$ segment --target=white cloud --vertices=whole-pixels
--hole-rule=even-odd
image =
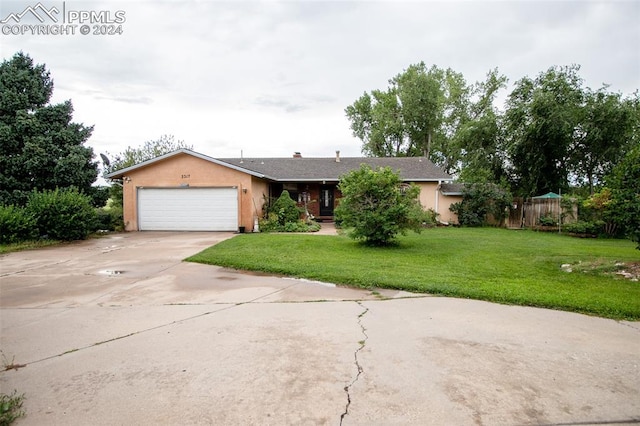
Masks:
[[[20,49],[31,55],[36,63],[45,63],[55,80],[54,101],[72,99],[75,109],[74,120],[96,128],[89,144],[98,152],[116,153],[168,133],[210,156],[239,156],[241,148],[246,156],[289,156],[295,150],[307,156],[333,156],[336,149],[346,156],[359,155],[361,143],[352,136],[343,110],[365,91],[386,87],[388,80],[411,64],[421,61],[461,72],[470,83],[482,79],[492,67],[507,75],[511,84],[525,76],[532,77],[554,65],[581,64],[586,85],[595,88],[610,82],[610,89],[628,94],[640,87],[640,1],[548,1],[380,2],[298,1],[267,2],[187,1],[91,2],[66,1],[66,8],[127,12],[122,35],[25,36],[1,35],[2,57],[7,59]],[[2,1],[0,18],[23,9],[29,2]],[[42,1],[47,6],[62,2]]]

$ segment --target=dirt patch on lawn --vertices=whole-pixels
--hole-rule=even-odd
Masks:
[[[630,279],[633,281],[638,281],[640,278],[640,262],[631,262],[623,264],[624,269],[618,272],[617,275],[622,275],[626,278]]]
[[[561,269],[566,273],[578,272],[609,276],[613,276],[617,278],[630,280],[636,282],[640,281],[640,262],[619,262],[615,261],[595,260],[597,261],[583,262],[579,262],[575,264],[565,264],[561,265]]]

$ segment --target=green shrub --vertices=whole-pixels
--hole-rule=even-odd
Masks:
[[[580,234],[591,235],[596,236],[604,233],[605,222],[600,220],[601,221],[579,221],[572,223],[564,224],[562,227],[563,232],[571,233],[576,234]]]
[[[91,198],[92,205],[97,208],[101,208],[107,205],[110,198],[110,187],[104,186],[92,186],[87,193]]]
[[[423,226],[430,227],[437,225],[439,213],[435,212],[435,210],[430,208],[430,209],[424,211],[422,219],[422,222]]]
[[[96,227],[97,214],[91,203],[91,198],[78,192],[76,188],[66,188],[39,192],[32,192],[26,207],[26,211],[35,218],[40,235],[57,240],[72,240],[85,239]]]
[[[336,219],[343,228],[348,229],[348,235],[352,238],[373,246],[382,246],[393,244],[399,234],[404,235],[409,229],[420,233],[425,214],[419,201],[419,187],[413,184],[404,185],[398,174],[388,167],[373,170],[369,165],[363,165],[358,169],[346,174],[340,180],[339,187],[342,194],[339,205],[334,211]]]
[[[124,229],[123,219],[122,208],[118,206],[112,206],[96,209],[97,215],[97,221],[95,230],[120,231]]]
[[[111,223],[111,216],[109,212],[103,209],[99,208],[96,211],[96,217],[95,230],[105,230],[109,231],[113,230]]]
[[[260,231],[265,233],[270,232],[314,232],[319,231],[321,227],[320,224],[314,221],[310,221],[298,220],[294,222],[288,222],[283,225],[279,223],[277,215],[272,213],[268,219],[264,219],[259,222]]]
[[[320,225],[315,222],[310,222],[308,223],[302,220],[298,220],[297,222],[288,222],[284,227],[284,232],[314,232],[320,230]]]
[[[508,191],[497,185],[493,184],[476,183],[464,186],[463,193],[463,201],[450,205],[450,211],[454,212],[458,217],[458,222],[464,226],[481,226],[488,225],[490,217],[500,225],[508,214],[508,210],[512,203],[512,196]]]
[[[17,243],[38,238],[38,231],[35,219],[26,212],[24,208],[8,205],[10,206],[0,206],[0,243],[5,244]]]
[[[264,210],[265,214],[265,218],[259,221],[260,232],[312,232],[320,229],[320,225],[314,222],[301,220],[300,216],[303,210],[299,208],[295,202],[290,196],[288,191],[284,190],[278,199],[265,204]]]
[[[585,222],[602,223],[602,229],[597,233],[612,237],[624,237],[623,228],[615,221],[615,213],[612,208],[611,190],[605,187],[585,199],[578,206],[578,220]]]
[[[278,223],[282,226],[291,222],[296,223],[300,218],[301,211],[298,207],[296,203],[290,196],[288,191],[284,190],[278,199],[273,204],[270,209],[272,213],[276,215]]]
[[[558,225],[557,218],[555,217],[551,214],[546,214],[548,215],[544,215],[540,216],[538,221],[540,226],[556,226]]]

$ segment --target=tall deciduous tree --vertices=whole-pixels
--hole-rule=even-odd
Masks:
[[[608,178],[607,184],[611,191],[611,202],[607,207],[616,222],[622,229],[625,234],[633,241],[637,243],[637,249],[640,249],[640,144],[636,143],[627,153],[618,165],[615,166]]]
[[[428,70],[423,62],[415,65],[410,65],[407,69],[390,80],[390,84],[397,89],[398,96],[403,112],[398,116],[404,124],[407,138],[409,142],[405,155],[410,156],[423,155],[429,158],[432,151],[433,140],[441,135],[444,120],[446,97],[446,74],[454,72],[450,70],[445,71],[433,66]]]
[[[146,141],[143,145],[135,148],[130,146],[126,148],[123,152],[114,155],[113,158],[108,158],[112,155],[107,152],[107,156],[109,163],[105,165],[104,170],[106,174],[152,159],[179,149],[192,149],[192,146],[188,145],[182,140],[176,140],[174,135],[161,135],[158,139]]]
[[[126,168],[171,152],[180,149],[192,149],[192,146],[188,145],[182,140],[176,140],[173,135],[161,135],[158,139],[146,141],[142,146],[135,148],[129,146],[124,151],[113,156],[107,152],[106,155],[101,154],[103,157],[104,167],[104,175]],[[110,194],[113,203],[117,206],[122,206],[122,188],[119,184],[111,185]]]
[[[365,155],[386,157],[391,156],[405,156],[410,149],[407,144],[405,125],[401,113],[401,108],[397,94],[397,89],[392,87],[384,91],[374,90],[370,93],[365,93],[345,110],[351,122],[351,128],[354,135],[363,141],[362,151]]]
[[[497,142],[485,140],[496,136],[497,117],[493,104],[497,91],[504,88],[506,79],[495,70],[489,72],[486,82],[469,85],[462,74],[449,69],[442,69],[435,66],[427,68],[423,61],[410,66],[401,73],[389,80],[389,86],[385,91],[375,90],[364,94],[345,110],[354,135],[363,142],[362,152],[371,156],[426,156],[450,173],[458,173],[462,164],[472,162],[471,157],[463,158],[470,151],[475,151],[475,145],[467,149],[466,144],[478,144],[476,139],[480,134],[486,139],[482,142],[490,149]],[[460,130],[466,130],[466,136],[458,137]]]
[[[593,195],[595,186],[602,183],[603,179],[624,156],[630,146],[634,143],[635,135],[640,119],[640,98],[636,92],[635,98],[622,99],[620,93],[610,93],[604,87],[594,92],[589,90],[585,91],[585,99],[580,122],[574,133],[574,139],[570,151],[569,168],[577,185],[586,184]]]
[[[507,78],[499,74],[497,68],[489,72],[485,81],[475,84],[472,93],[472,101],[469,105],[468,119],[458,125],[453,138],[453,143],[459,154],[459,176],[461,181],[473,183],[483,182],[498,183],[506,180],[506,167],[508,160],[500,111],[495,107],[494,102],[498,92],[506,87]]]
[[[515,193],[526,196],[542,194],[551,191],[565,190],[577,186],[586,187],[592,195],[596,187],[602,184],[604,178],[632,147],[640,142],[640,98],[637,91],[633,97],[623,98],[620,94],[609,92],[606,85],[596,91],[583,87],[583,81],[579,75],[579,65],[564,67],[552,67],[533,80],[527,77],[520,80],[508,98],[504,120],[507,139],[512,185]]]
[[[53,81],[44,65],[34,65],[33,60],[26,54],[19,52],[12,59],[3,61],[0,65],[0,204],[10,204],[23,205],[27,200],[29,193],[34,190],[52,190],[58,188],[74,187],[89,196],[95,192],[91,185],[96,180],[98,172],[97,163],[93,161],[93,149],[84,145],[92,133],[93,128],[72,122],[73,107],[71,101],[53,105],[49,104],[53,89]]]
[[[422,63],[410,65],[406,70],[389,80],[389,86],[386,91],[374,90],[370,93],[365,93],[344,111],[351,123],[352,134],[363,142],[362,150],[367,156],[426,156],[449,171],[454,165],[456,156],[450,149],[451,129],[455,129],[458,123],[465,120],[468,101],[469,89],[462,75],[450,69],[444,70],[434,66],[428,68]]]
[[[575,131],[580,121],[580,109],[584,99],[582,80],[578,75],[579,65],[565,67],[553,67],[541,74],[534,80],[527,77],[519,80],[507,100],[506,127],[509,137],[509,150],[512,166],[512,174],[517,195],[531,196],[559,190],[566,191],[568,187],[568,162]]]

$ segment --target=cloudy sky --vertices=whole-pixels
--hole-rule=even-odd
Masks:
[[[502,101],[520,77],[532,77],[554,65],[580,64],[585,84],[595,89],[607,82],[612,90],[627,95],[640,88],[640,1],[409,1],[141,1],[137,2],[41,1],[45,9],[57,8],[61,14],[71,11],[105,12],[112,21],[119,10],[125,12],[120,35],[71,34],[63,35],[3,34],[16,29],[4,29],[0,37],[1,58],[7,59],[20,49],[48,67],[55,82],[53,102],[71,99],[75,108],[74,121],[96,126],[88,144],[97,153],[117,153],[169,133],[200,152],[215,157],[260,156],[284,157],[300,150],[304,156],[333,156],[336,149],[344,156],[360,156],[361,142],[352,136],[343,110],[364,92],[387,87],[388,80],[411,64],[420,62],[461,72],[470,83],[483,79],[488,70],[495,68],[508,77],[510,86],[502,95]],[[1,1],[0,20],[38,2]],[[20,25],[39,23],[29,14],[22,17]],[[12,19],[3,25],[19,25]]]

